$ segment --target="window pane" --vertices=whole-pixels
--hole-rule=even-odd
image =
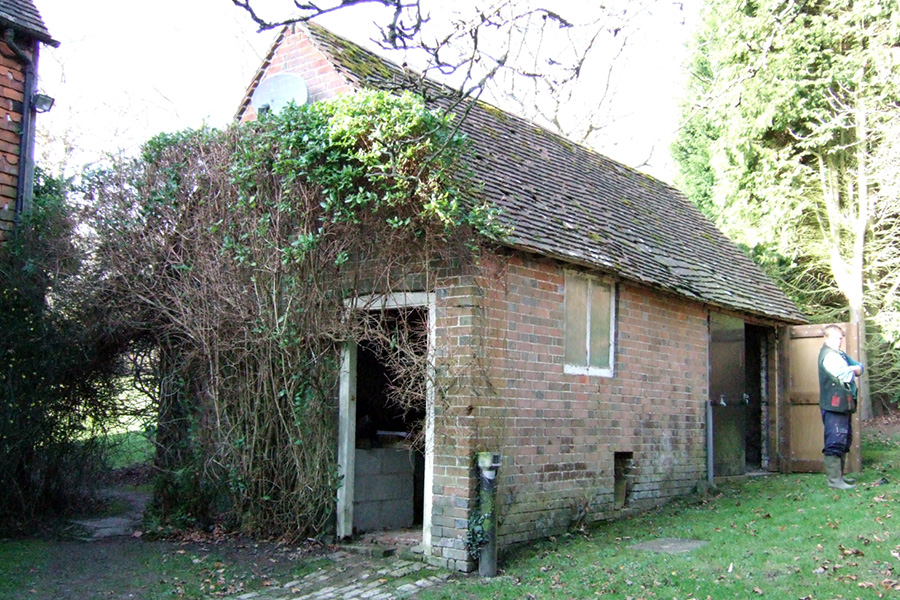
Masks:
[[[587,279],[567,275],[566,279],[565,300],[565,363],[570,365],[587,366]]]
[[[596,282],[592,282],[591,290],[590,346],[590,367],[609,368],[610,348],[610,313],[612,290],[610,285]]]

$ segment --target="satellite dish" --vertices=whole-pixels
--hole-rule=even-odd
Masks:
[[[291,102],[300,105],[306,104],[309,97],[308,87],[303,77],[294,73],[278,73],[264,79],[258,84],[251,97],[251,103],[257,114],[270,110],[276,114]]]

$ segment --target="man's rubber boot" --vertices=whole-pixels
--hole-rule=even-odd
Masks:
[[[845,490],[855,488],[855,486],[844,483],[841,473],[841,456],[829,456],[827,455],[824,457],[825,471],[827,479],[827,483],[830,488]]]
[[[842,481],[847,484],[851,485],[856,483],[856,479],[851,477],[844,476],[844,472],[846,461],[846,455],[843,455],[840,457],[841,461],[841,465]]]

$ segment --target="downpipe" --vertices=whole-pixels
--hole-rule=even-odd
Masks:
[[[483,577],[495,577],[497,573],[497,518],[496,501],[497,479],[502,457],[499,453],[481,452],[477,456],[477,461],[479,472],[480,495],[479,493],[480,512],[485,517],[482,525],[486,543],[480,548],[479,561],[479,575]]]

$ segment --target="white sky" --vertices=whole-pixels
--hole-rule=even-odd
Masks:
[[[39,90],[57,99],[52,111],[38,116],[38,129],[44,136],[37,150],[37,159],[58,172],[76,173],[83,164],[101,159],[106,152],[133,151],[158,132],[210,125],[220,127],[229,123],[248,84],[273,39],[274,33],[258,33],[251,19],[227,0],[34,0],[52,36],[61,43],[60,48],[42,47],[39,67]],[[633,51],[619,67],[622,77],[618,91],[617,123],[598,145],[598,150],[629,165],[639,165],[654,153],[646,170],[659,178],[672,181],[668,150],[676,125],[684,44],[694,20],[697,0],[685,8],[668,0],[657,0],[656,7],[638,34],[628,37]],[[374,30],[364,28],[374,17],[353,7],[321,23],[356,42],[366,44]],[[287,5],[288,0],[267,0]]]

